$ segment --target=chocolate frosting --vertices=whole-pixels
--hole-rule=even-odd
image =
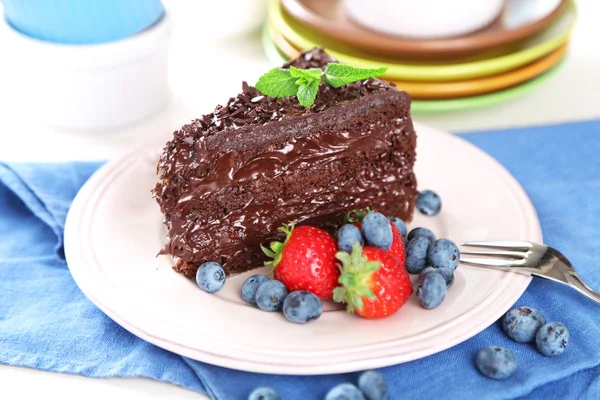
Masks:
[[[375,205],[378,209],[395,208],[411,214],[416,182],[412,173],[415,138],[408,110],[410,102],[407,95],[377,80],[372,79],[338,88],[326,85],[321,88],[314,106],[309,109],[300,108],[295,98],[275,99],[264,96],[244,83],[242,93],[222,107],[175,132],[173,141],[168,143],[158,165],[159,182],[153,191],[166,218],[170,238],[164,251],[194,265],[207,260],[221,261],[229,273],[241,271],[240,260],[245,260],[247,269],[256,259],[259,244],[274,238],[278,227],[286,223],[307,223],[324,227],[339,226],[345,211]],[[319,49],[305,54],[291,64],[300,68],[321,67],[333,60]]]

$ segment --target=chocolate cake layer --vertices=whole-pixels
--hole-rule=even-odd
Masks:
[[[372,79],[336,88],[322,84],[314,106],[309,109],[302,108],[295,98],[275,99],[264,96],[244,83],[242,93],[222,107],[175,132],[173,140],[167,144],[158,166],[159,181],[153,192],[165,216],[170,238],[164,251],[179,259],[175,269],[189,277],[193,276],[199,264],[208,260],[220,261],[228,274],[236,274],[261,265],[264,260],[259,245],[277,237],[277,228],[286,223],[309,224],[333,230],[341,224],[346,211],[368,207],[407,220],[411,219],[416,193],[416,181],[412,171],[415,158],[416,137],[410,117],[410,101],[408,95],[378,80]],[[332,60],[319,49],[305,54],[291,64],[300,68],[323,67]]]

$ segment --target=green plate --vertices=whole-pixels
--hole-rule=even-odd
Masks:
[[[336,51],[337,44],[308,29],[284,13],[278,0],[269,0],[269,23],[297,48],[305,50],[320,46],[325,47],[328,53],[342,62],[358,67],[369,68],[388,66],[388,70],[384,77],[391,79],[422,81],[447,81],[476,78],[496,74],[514,69],[537,59],[566,43],[577,18],[575,3],[571,1],[550,27],[518,44],[511,53],[487,59],[450,64],[422,64],[403,62],[392,59],[373,58],[369,59],[355,56],[343,51]]]
[[[455,99],[437,100],[413,100],[411,110],[414,114],[421,114],[454,111],[484,107],[507,101],[519,97],[532,90],[553,76],[559,68],[563,65],[564,61],[563,60],[547,72],[531,80],[519,85],[503,90],[483,95]],[[284,54],[280,52],[271,38],[267,27],[265,26],[262,33],[262,41],[264,49],[270,60],[277,64],[285,63],[289,60]]]

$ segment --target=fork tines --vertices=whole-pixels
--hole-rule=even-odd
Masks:
[[[462,246],[489,249],[485,250],[461,251],[461,262],[468,264],[479,265],[483,265],[493,267],[507,267],[523,265],[526,257],[532,248],[532,244],[528,242],[516,241],[505,241],[483,242],[474,241],[462,243]],[[469,255],[486,257],[488,258],[464,258],[463,255]]]

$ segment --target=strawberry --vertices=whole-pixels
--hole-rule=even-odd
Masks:
[[[406,252],[405,253],[404,239],[396,225],[391,222],[390,223],[392,229],[393,237],[393,241],[391,247],[386,251],[391,254],[392,254],[398,258],[401,263],[403,267],[405,266]]]
[[[405,260],[406,256],[403,236],[402,235],[397,227],[394,223],[390,221],[391,229],[392,227],[393,241],[391,247],[386,251],[391,254],[397,257],[401,262],[403,267],[405,264]],[[373,211],[368,207],[365,211],[359,210],[352,211],[355,216],[352,216],[350,212],[346,216],[346,222],[352,223],[356,226],[362,231],[362,219],[369,213]]]
[[[343,286],[334,289],[334,301],[346,303],[348,312],[357,314],[362,317],[369,319],[383,318],[393,314],[412,296],[413,290],[408,273],[398,258],[381,249],[367,246],[363,248],[356,242],[351,255],[345,252],[338,252],[335,257],[341,261],[341,275],[338,282]]]
[[[333,237],[323,230],[310,226],[300,226],[295,228],[292,224],[278,229],[286,234],[286,238],[283,243],[275,241],[270,243],[270,250],[261,245],[263,252],[274,260],[265,263],[265,265],[274,267],[274,278],[282,282],[289,292],[300,290],[310,291],[322,299],[332,299],[334,289],[337,285],[339,273],[335,256],[337,249]]]

